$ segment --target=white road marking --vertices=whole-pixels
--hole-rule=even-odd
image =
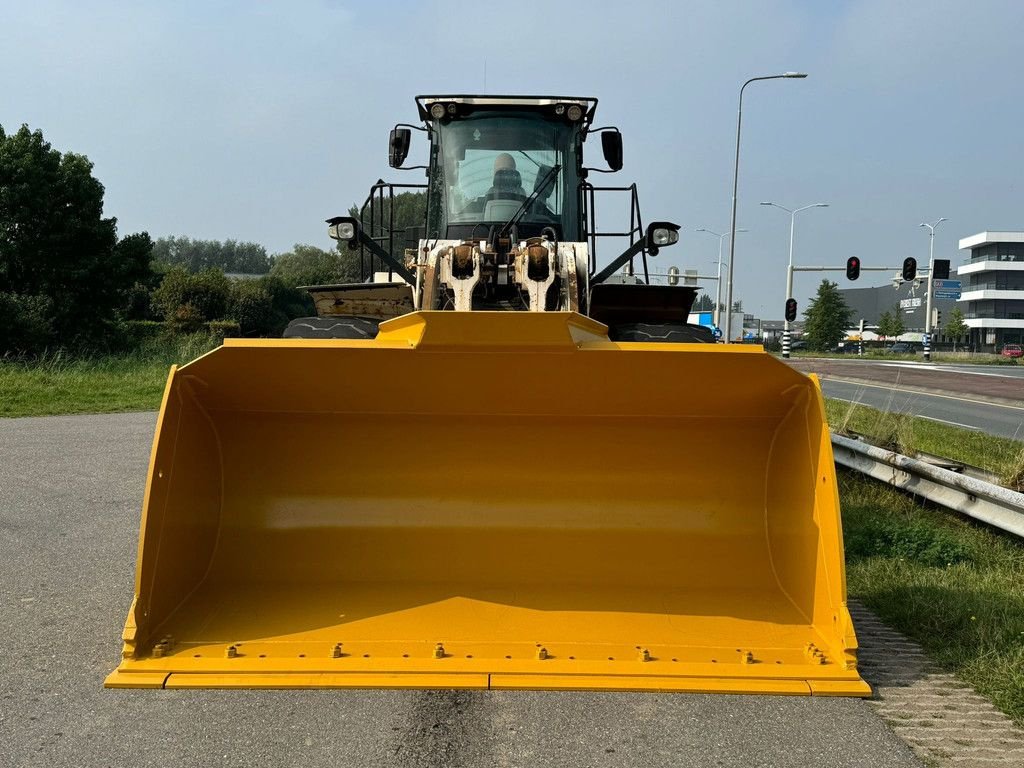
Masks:
[[[974,426],[957,422],[941,419],[933,417],[917,414],[916,417],[951,425],[975,431],[982,431],[981,428]]]
[[[1019,406],[993,402],[969,399],[962,396],[956,396],[940,394],[877,384],[868,384],[861,381],[853,381],[838,377],[823,377],[822,382],[831,381],[859,387],[865,387],[905,393],[925,397],[930,397],[954,400],[960,402],[992,407],[1024,411],[1024,406]]]

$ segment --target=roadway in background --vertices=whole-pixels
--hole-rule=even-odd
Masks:
[[[821,384],[826,397],[862,404],[882,411],[908,414],[949,425],[1003,437],[1024,440],[1024,406],[1014,406],[969,400],[955,395],[935,395],[905,390],[894,389],[887,385],[876,385],[829,379],[824,379]]]
[[[929,364],[909,361],[892,361],[869,359],[793,358],[788,363],[804,373],[818,373],[826,396],[859,403],[884,411],[904,413],[994,435],[1024,440],[1024,366],[1013,366]]]
[[[776,766],[780,768],[920,768],[921,763],[865,700],[769,696],[545,692],[337,690],[104,690],[103,678],[118,662],[122,627],[132,594],[141,500],[155,420],[154,413],[0,419],[0,740],[0,766],[204,766],[390,766],[442,768],[544,766],[610,768],[621,766]]]

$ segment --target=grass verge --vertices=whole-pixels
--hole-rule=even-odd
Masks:
[[[1019,724],[1024,725],[1024,544],[971,523],[946,512],[921,507],[910,497],[860,475],[843,471],[839,476],[849,592],[891,626],[917,641],[933,658],[991,700]]]
[[[83,413],[100,413],[157,409],[159,405],[170,364],[188,362],[219,344],[206,333],[149,341],[130,355],[80,358],[63,353],[55,353],[33,360],[0,360],[0,417],[11,417]]]
[[[904,453],[922,451],[969,464],[996,473],[1007,486],[1020,489],[1024,484],[1024,443],[1012,439],[993,436],[983,432],[963,429],[898,412],[881,411],[856,403],[826,398],[826,412],[831,429],[843,433],[852,431],[874,438],[881,444]]]
[[[818,352],[806,350],[792,351],[791,358],[824,358],[853,361],[866,359],[875,360],[923,362],[923,355],[919,352],[904,354],[896,354],[876,349],[870,349],[862,356],[852,353]],[[980,365],[1010,366],[1019,364],[1016,359],[996,354],[985,353],[945,352],[933,352],[932,361],[938,363]]]

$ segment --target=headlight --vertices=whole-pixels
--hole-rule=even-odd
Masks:
[[[575,122],[581,119],[583,114],[582,108],[578,105],[573,104],[568,107],[567,112],[567,116],[570,121]]]
[[[679,236],[678,232],[667,228],[658,228],[653,230],[651,239],[653,244],[660,247],[678,243]]]
[[[445,114],[445,105],[439,102],[433,103],[430,108],[430,112],[431,116],[435,119],[441,119]]]
[[[340,241],[347,241],[351,242],[356,236],[356,227],[354,222],[350,219],[346,219],[341,221],[329,222],[328,235],[333,239]]]

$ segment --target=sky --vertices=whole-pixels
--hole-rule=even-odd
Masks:
[[[1021,181],[1024,170],[1023,2],[1001,1],[791,0],[684,2],[515,2],[293,0],[289,2],[0,2],[0,124],[9,133],[23,123],[41,130],[56,149],[87,154],[106,190],[105,213],[118,218],[120,232],[256,241],[279,253],[300,242],[330,247],[323,220],[362,200],[377,178],[419,184],[422,171],[397,172],[387,167],[387,135],[396,122],[415,122],[414,95],[445,92],[598,96],[597,124],[616,124],[625,138],[625,168],[599,182],[638,183],[644,220],[671,220],[683,226],[680,242],[651,261],[658,273],[672,266],[713,274],[718,240],[696,229],[729,230],[738,87],[749,77],[797,70],[809,78],[753,83],[744,96],[738,223],[734,293],[747,311],[774,320],[782,316],[790,220],[787,213],[758,203],[769,200],[790,208],[826,201],[830,207],[801,212],[796,219],[795,264],[840,265],[853,254],[866,266],[896,266],[908,255],[927,261],[928,233],[918,223],[948,217],[935,233],[935,257],[962,261],[957,239],[985,230],[1024,230]],[[794,293],[804,309],[823,274],[797,274]],[[864,273],[855,287],[887,284],[889,273]],[[417,132],[411,161],[424,148]]]

